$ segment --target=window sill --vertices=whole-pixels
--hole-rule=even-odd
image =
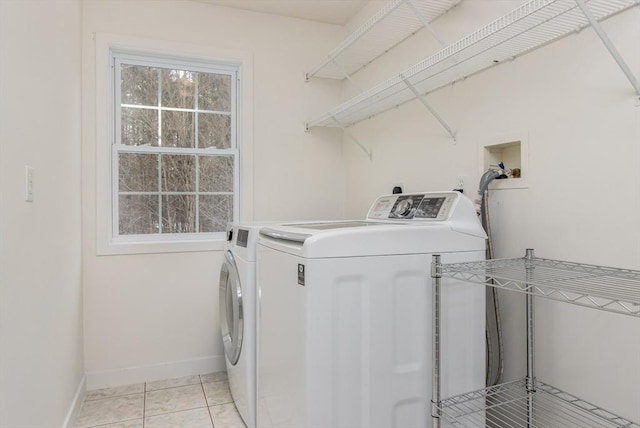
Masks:
[[[220,239],[198,240],[173,240],[169,241],[133,242],[111,242],[105,245],[98,245],[97,252],[97,256],[118,255],[154,254],[163,253],[201,252],[214,251],[220,251],[224,250],[226,243],[225,239],[221,238]]]

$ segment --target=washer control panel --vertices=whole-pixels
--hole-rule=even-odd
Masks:
[[[367,216],[368,219],[385,219],[439,221],[443,221],[448,219],[456,202],[462,196],[457,192],[432,192],[428,193],[404,194],[387,195],[378,198],[371,207]]]

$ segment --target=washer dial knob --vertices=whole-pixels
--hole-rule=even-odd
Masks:
[[[394,214],[395,214],[399,216],[406,216],[411,210],[413,204],[411,199],[405,199],[401,201],[399,201],[394,210]]]

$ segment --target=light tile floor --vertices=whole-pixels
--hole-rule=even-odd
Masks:
[[[120,387],[88,391],[76,419],[76,428],[245,428],[244,424],[237,411],[231,397],[225,372],[196,376],[191,376],[160,381],[128,385]]]

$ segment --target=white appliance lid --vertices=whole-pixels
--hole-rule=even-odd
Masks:
[[[472,202],[458,192],[434,192],[418,194],[382,196],[375,201],[369,212],[367,221],[344,221],[287,223],[263,228],[260,232],[259,242],[263,245],[308,258],[365,256],[372,255],[411,254],[460,251],[474,251],[484,249],[485,234],[475,212]],[[435,207],[420,211],[424,206]],[[403,219],[401,213],[409,213]],[[415,215],[422,212],[427,214]]]
[[[316,230],[325,230],[338,229],[360,227],[370,227],[375,226],[388,225],[388,223],[375,222],[359,221],[338,221],[334,222],[327,222],[305,223],[299,223],[283,224],[282,226]]]

